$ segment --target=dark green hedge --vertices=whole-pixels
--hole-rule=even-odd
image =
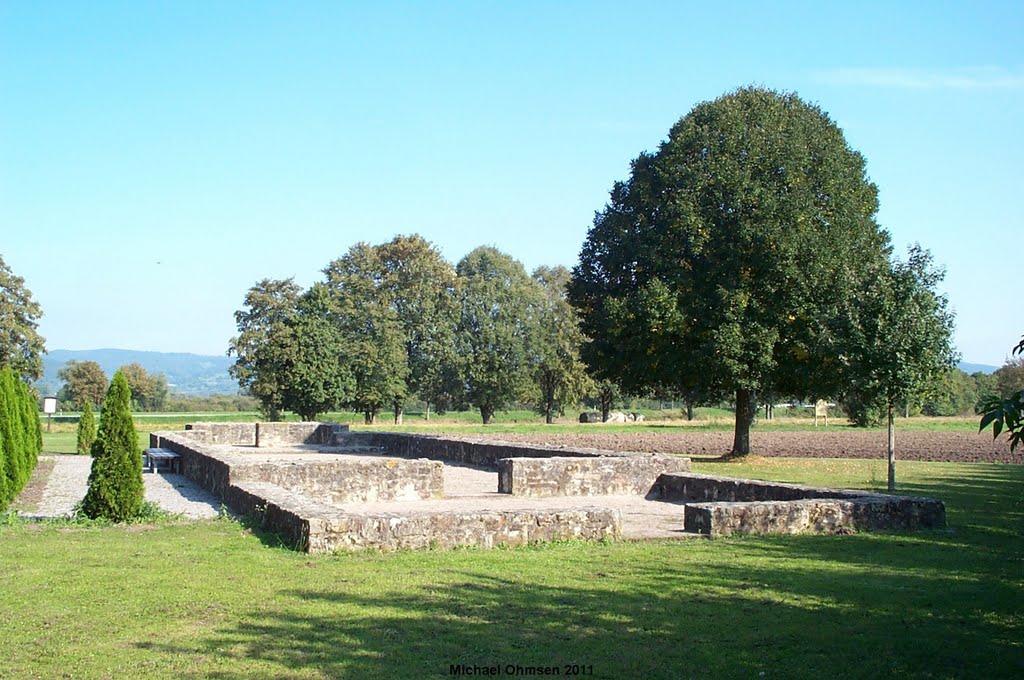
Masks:
[[[0,370],[0,511],[5,510],[9,504],[20,492],[28,481],[35,467],[42,448],[41,430],[38,412],[38,403],[26,384],[17,378],[9,367]]]

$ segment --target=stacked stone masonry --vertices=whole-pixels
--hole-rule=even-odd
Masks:
[[[690,459],[639,454],[632,457],[612,457],[578,458],[564,457],[542,458],[506,458],[498,461],[499,484],[498,491],[516,496],[543,497],[567,496],[638,495],[658,498],[659,492],[656,483],[665,472],[689,472]]]
[[[710,537],[746,533],[842,533],[856,530],[937,528],[945,525],[943,504],[933,499],[874,495],[861,491],[837,490],[692,474],[688,460],[669,456],[539,446],[408,434],[348,431],[347,426],[312,423],[193,423],[183,432],[163,432],[151,434],[151,446],[171,449],[181,456],[182,473],[223,498],[235,511],[259,515],[265,526],[283,535],[298,549],[319,552],[373,548],[388,550],[400,548],[517,545],[541,540],[618,538],[623,534],[620,511],[599,507],[601,495],[637,495],[680,504],[680,529]],[[595,507],[416,512],[416,501],[443,497],[442,461],[498,470],[498,493],[519,497],[595,496]],[[409,499],[409,511],[358,513],[344,509],[347,503]],[[308,454],[302,459],[289,460],[287,455],[253,457],[260,449],[272,454],[297,447]],[[359,452],[359,460],[337,455],[322,462],[308,459],[319,451],[330,453]]]

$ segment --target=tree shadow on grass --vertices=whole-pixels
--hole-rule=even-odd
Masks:
[[[618,576],[599,569],[625,566],[595,564],[595,569],[573,587],[555,587],[465,569],[434,583],[375,595],[347,592],[343,588],[290,590],[279,594],[281,605],[269,611],[257,607],[192,648],[146,644],[165,652],[228,656],[240,670],[205,670],[195,676],[235,679],[254,675],[250,662],[277,678],[309,673],[330,677],[448,677],[453,666],[543,667],[582,664],[600,678],[767,677],[1005,676],[1024,669],[1016,630],[1002,619],[980,611],[942,606],[949,580],[902,573],[881,574],[863,570],[787,569],[785,562],[769,559],[735,566],[716,564],[713,571],[703,573],[669,565],[653,565]]]

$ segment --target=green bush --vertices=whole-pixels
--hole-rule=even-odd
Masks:
[[[0,512],[19,494],[28,481],[36,465],[41,446],[37,401],[23,382],[8,368],[0,369]]]
[[[96,427],[91,405],[86,401],[79,419],[77,431],[77,452],[81,455],[85,455],[90,452],[92,445],[96,438]]]
[[[91,519],[102,518],[117,522],[129,521],[141,512],[143,497],[142,460],[130,409],[131,395],[126,378],[119,370],[115,375],[108,390],[101,413],[97,437],[91,448],[93,459],[89,482],[88,491],[82,505],[83,512]]]

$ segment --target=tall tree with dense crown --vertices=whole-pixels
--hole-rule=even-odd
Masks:
[[[57,373],[58,378],[65,383],[58,394],[60,400],[80,407],[86,403],[97,406],[103,401],[109,385],[108,379],[101,366],[96,361],[85,361],[69,360]]]
[[[296,314],[290,322],[295,345],[293,357],[284,365],[284,406],[307,421],[314,421],[319,414],[334,410],[352,398],[356,386],[347,358],[349,350],[335,314],[329,291],[324,284],[316,283],[299,300]]]
[[[163,373],[150,374],[140,363],[134,362],[121,367],[129,384],[133,399],[133,407],[142,411],[159,411],[164,408],[168,394],[168,387],[166,378]]]
[[[373,424],[382,409],[403,403],[408,396],[407,378],[409,374],[408,358],[405,347],[405,336],[388,287],[384,285],[384,269],[378,249],[366,243],[357,243],[345,255],[331,262],[324,271],[347,352],[346,362],[354,380],[354,388],[347,404],[364,415],[366,424]]]
[[[42,310],[24,284],[24,279],[14,275],[0,255],[0,368],[10,367],[21,380],[27,381],[38,380],[43,374],[43,364],[41,355],[46,353],[44,340],[37,332],[38,322],[42,315]]]
[[[455,270],[443,257],[437,249],[419,235],[396,237],[389,242],[376,247],[382,268],[382,286],[395,310],[402,332],[408,370],[407,393],[429,403],[446,403],[452,390],[450,368],[455,361],[453,340],[457,312],[456,289],[457,278]],[[402,422],[403,403],[393,403],[396,425]]]
[[[538,319],[539,326],[536,347],[536,380],[538,391],[537,410],[545,416],[546,423],[551,424],[555,415],[562,415],[566,406],[576,406],[584,395],[593,387],[580,354],[585,338],[580,330],[575,311],[565,298],[571,274],[567,268],[560,266],[553,267],[541,266],[534,271],[533,277],[543,289]]]
[[[849,318],[853,321],[850,358],[854,389],[883,408],[888,424],[888,490],[895,491],[895,413],[907,400],[919,396],[939,382],[947,371],[954,366],[957,358],[951,344],[954,317],[947,307],[947,299],[935,290],[944,273],[933,266],[930,254],[915,244],[910,249],[907,262],[893,262],[890,271],[872,281],[869,288],[854,296],[860,303],[851,306]]]
[[[234,313],[239,334],[230,341],[228,353],[237,357],[229,371],[242,387],[258,400],[265,415],[272,421],[280,421],[285,397],[286,383],[285,370],[295,355],[295,343],[292,324],[302,290],[291,278],[284,280],[263,279],[250,289],[245,296],[244,308]]]
[[[699,105],[674,125],[656,153],[643,153],[633,161],[630,179],[614,184],[609,204],[595,217],[570,285],[570,299],[582,315],[582,329],[591,340],[583,354],[598,378],[612,378],[630,393],[654,389],[680,393],[694,389],[709,400],[735,394],[736,418],[733,454],[742,455],[750,452],[749,429],[756,409],[756,393],[828,395],[842,393],[843,305],[853,286],[888,255],[888,236],[876,225],[877,189],[865,176],[865,160],[848,146],[839,128],[818,108],[794,96],[751,86]]]
[[[97,436],[91,448],[93,459],[88,484],[88,490],[82,504],[82,510],[89,518],[104,518],[117,522],[123,522],[138,516],[142,506],[143,495],[142,463],[140,450],[130,408],[131,395],[127,380],[122,372],[118,371],[114,376],[103,404]]]
[[[488,425],[496,412],[514,400],[529,399],[536,363],[532,360],[538,338],[539,310],[542,304],[543,292],[537,282],[530,278],[520,262],[492,247],[480,247],[468,254],[458,263],[460,316],[456,331],[455,343],[460,361],[460,373],[466,401],[480,410],[483,423]]]

